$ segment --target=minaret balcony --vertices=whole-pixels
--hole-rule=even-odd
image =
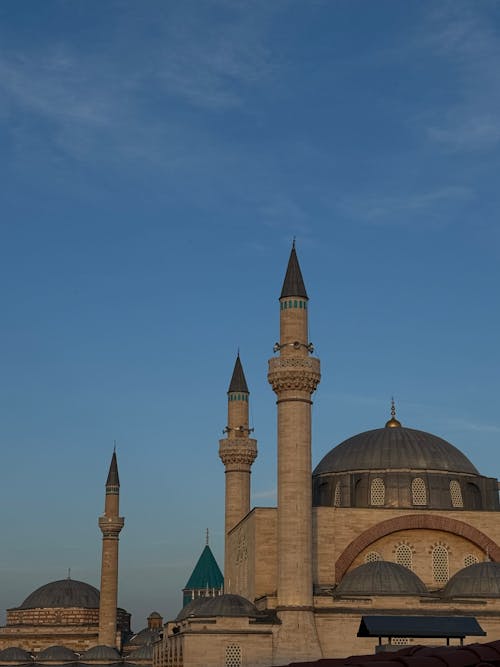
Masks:
[[[310,393],[314,392],[321,378],[319,359],[312,357],[278,357],[269,359],[269,365],[268,380],[273,389],[276,393],[289,390],[306,391]]]
[[[124,517],[117,517],[102,515],[104,516],[99,517],[99,527],[103,533],[103,537],[117,537],[124,525]]]
[[[257,440],[249,438],[228,438],[220,440],[219,455],[223,463],[226,467],[237,466],[251,466],[257,457]]]

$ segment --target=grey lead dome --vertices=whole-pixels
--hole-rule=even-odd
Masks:
[[[427,590],[424,584],[417,575],[407,568],[396,563],[385,561],[375,561],[362,565],[347,573],[334,591],[334,596],[363,595],[427,595]]]
[[[255,606],[247,599],[239,595],[231,594],[224,594],[219,596],[213,597],[198,598],[190,602],[181,610],[176,619],[178,621],[191,617],[213,617],[217,616],[228,617],[257,617],[261,615]]]
[[[478,475],[478,471],[465,455],[450,443],[439,437],[429,433],[404,427],[392,428],[385,427],[360,433],[344,441],[325,455],[314,471],[314,475],[336,472],[371,470],[405,469],[462,473]]]
[[[444,597],[482,597],[500,598],[500,563],[494,562],[481,562],[469,566],[459,571],[449,580],[444,589],[443,594]]]
[[[84,582],[70,579],[62,580],[51,582],[39,588],[30,594],[19,607],[22,609],[45,608],[66,608],[70,607],[85,608],[99,608],[99,591],[94,587]]]

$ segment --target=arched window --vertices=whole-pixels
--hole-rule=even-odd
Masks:
[[[355,488],[355,507],[366,507],[368,502],[368,487],[367,489],[368,480],[365,476],[356,481]]]
[[[474,554],[467,554],[464,558],[464,567],[467,567],[474,564],[477,564],[479,561],[478,557]]]
[[[412,493],[412,501],[414,505],[418,505],[420,506],[427,505],[427,492],[425,483],[422,478],[414,478],[411,485]]]
[[[412,551],[411,547],[407,544],[404,543],[397,546],[395,552],[395,559],[397,563],[406,567],[409,569],[412,569]]]
[[[330,504],[331,500],[330,486],[328,482],[321,482],[319,486],[319,504],[327,506]]]
[[[450,480],[450,491],[452,506],[458,508],[463,508],[463,501],[461,489],[459,482],[456,480]]]
[[[381,554],[375,551],[369,551],[365,556],[365,563],[367,563],[379,561],[383,560]]]
[[[241,667],[242,663],[242,656],[241,647],[236,644],[231,644],[226,646],[225,655],[225,667]]]
[[[432,568],[434,580],[438,583],[446,583],[449,578],[449,558],[448,551],[444,545],[436,545],[432,550]]]
[[[371,505],[379,506],[383,506],[385,503],[385,486],[384,482],[382,478],[374,478],[371,483]]]
[[[333,506],[337,507],[341,506],[341,487],[339,482],[337,482],[335,486],[334,497],[334,501]]]
[[[474,510],[482,510],[482,505],[481,492],[478,486],[472,482],[467,482],[466,488],[467,508]]]

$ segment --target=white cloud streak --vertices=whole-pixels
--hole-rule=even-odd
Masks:
[[[403,195],[385,195],[381,196],[376,194],[344,198],[339,204],[339,208],[350,216],[374,224],[403,225],[414,221],[413,214],[420,214],[423,224],[427,221],[434,223],[439,219],[449,219],[441,216],[443,207],[448,208],[468,200],[474,195],[468,187],[451,185],[431,190]]]
[[[420,48],[431,50],[438,58],[448,63],[456,79],[456,101],[449,106],[439,118],[429,124],[427,137],[450,151],[468,151],[487,150],[496,146],[500,141],[500,39],[498,32],[498,6],[487,2],[474,3],[455,0],[432,11],[424,34],[420,35]]]

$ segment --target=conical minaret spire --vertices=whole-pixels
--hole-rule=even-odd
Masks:
[[[228,390],[228,393],[233,392],[243,392],[249,395],[249,391],[240,358],[239,352],[238,352],[233,372]]]
[[[281,623],[277,633],[273,664],[286,664],[291,661],[316,660],[322,656],[315,624],[313,609],[312,534],[311,396],[320,381],[320,360],[309,356],[313,349],[308,339],[308,299],[294,244],[293,243],[280,299],[280,340],[273,348],[280,356],[270,359],[268,379],[277,397],[278,423],[278,521],[277,532],[278,554],[278,603],[277,610]]]
[[[257,455],[257,443],[255,439],[249,437],[253,430],[249,426],[249,392],[240,358],[238,353],[227,394],[228,400],[228,422],[224,431],[226,437],[220,440],[219,455],[225,467],[225,558],[224,571],[225,591],[230,593],[231,583],[236,579],[232,575],[229,554],[229,532],[250,510],[250,483],[251,467]]]
[[[283,298],[292,296],[297,297],[308,298],[300,267],[295,247],[295,239],[293,242],[288,264],[284,280],[280,299]]]
[[[114,449],[105,486],[105,512],[99,519],[99,526],[103,535],[99,621],[99,645],[117,646],[117,606],[118,584],[118,550],[119,534],[124,524],[124,519],[119,516],[119,496],[120,486],[116,453]]]

